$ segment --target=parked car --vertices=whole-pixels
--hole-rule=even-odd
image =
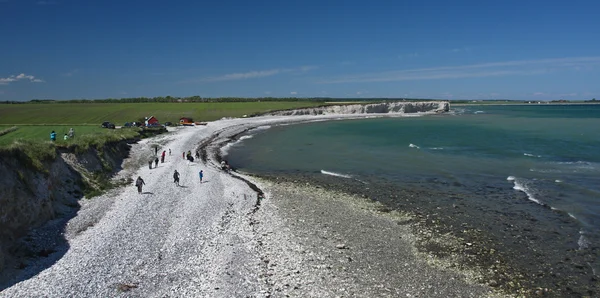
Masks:
[[[127,122],[122,126],[125,127],[130,127],[133,125],[129,122]]]
[[[108,128],[109,124],[112,124],[108,121],[104,121],[101,125],[102,128]]]
[[[109,129],[115,129],[115,125],[113,123],[109,123],[107,127]]]
[[[166,122],[165,121],[164,126],[172,126],[172,122]]]

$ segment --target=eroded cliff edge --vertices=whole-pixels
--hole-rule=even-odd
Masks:
[[[56,148],[55,158],[33,161],[30,156],[19,150],[5,150],[0,153],[0,223],[0,273],[8,265],[14,266],[19,264],[9,264],[9,260],[16,263],[19,250],[17,239],[23,236],[31,229],[39,226],[53,219],[75,212],[79,206],[78,200],[84,197],[84,193],[91,194],[102,189],[107,186],[109,178],[116,172],[120,170],[123,159],[129,155],[130,146],[124,141],[103,144],[100,148],[90,147],[82,151],[76,147],[66,148]],[[38,166],[32,166],[38,161]]]

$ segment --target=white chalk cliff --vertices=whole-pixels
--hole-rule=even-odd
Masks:
[[[449,102],[445,101],[432,101],[430,102],[388,102],[368,104],[352,104],[336,105],[288,110],[278,111],[264,114],[266,115],[281,116],[304,115],[316,115],[339,114],[380,114],[403,113],[439,113],[449,111]]]

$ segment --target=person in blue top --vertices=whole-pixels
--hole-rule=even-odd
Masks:
[[[50,137],[51,141],[56,141],[56,135],[55,131],[53,131],[50,133]]]
[[[199,175],[200,182],[204,181],[203,180],[203,170],[200,170]]]

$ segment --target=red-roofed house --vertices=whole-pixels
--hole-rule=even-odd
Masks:
[[[160,125],[158,119],[153,116],[151,116],[145,120],[145,125],[147,126],[151,126]]]

